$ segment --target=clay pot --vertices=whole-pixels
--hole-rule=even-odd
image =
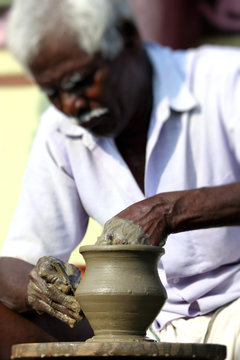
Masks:
[[[100,342],[124,342],[141,341],[145,340],[146,331],[160,311],[166,299],[166,292],[160,280],[157,269],[157,264],[159,259],[164,253],[164,249],[156,246],[140,245],[92,245],[80,247],[80,252],[83,256],[86,262],[86,271],[77,289],[76,294],[77,299],[94,332],[95,336],[87,341]]]

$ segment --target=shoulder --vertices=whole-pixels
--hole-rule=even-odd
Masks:
[[[58,130],[66,120],[66,116],[58,110],[52,105],[50,105],[45,112],[41,115],[39,127],[39,131],[46,135],[50,133]]]
[[[163,46],[162,45],[151,42],[145,42],[144,46],[148,55],[157,67],[162,68],[160,67],[165,67],[169,64],[174,65],[177,67],[184,69],[188,63],[192,60],[195,55],[197,51],[197,49],[180,50],[175,50],[169,47]]]
[[[70,154],[77,153],[78,158],[82,154],[84,154],[95,147],[97,141],[94,136],[90,134],[87,130],[78,125],[74,119],[67,116],[51,105],[42,115],[41,119],[34,141],[32,149],[36,151],[31,152],[38,155],[42,152],[54,159],[55,163],[60,163],[62,162],[69,163],[69,158]]]
[[[230,61],[232,62],[239,61],[240,57],[240,49],[237,47],[226,46],[212,45],[203,45],[195,49],[196,56],[203,61],[204,60],[210,61],[210,64],[215,63],[215,65],[218,65],[226,61]],[[217,60],[217,64],[216,63]]]
[[[64,134],[60,130],[62,125],[65,121],[69,121],[66,116],[55,108],[54,106],[50,105],[47,109],[41,116],[39,125],[36,133],[34,139],[29,157],[29,164],[33,167],[37,164],[43,166],[52,162],[50,159],[54,160],[54,164],[60,164],[59,166],[66,162],[67,156],[66,138]]]
[[[220,46],[210,45],[204,45],[200,47],[191,51],[190,49],[191,57],[188,66],[189,66],[189,70],[193,75],[198,76],[199,81],[205,79],[208,84],[209,80],[222,81],[227,81],[225,80],[231,78],[239,72],[240,66],[240,49],[235,47]]]
[[[78,126],[67,116],[52,105],[50,105],[48,109],[41,115],[40,123],[37,132],[36,136],[37,140],[42,143],[49,144],[53,144],[55,143],[60,145],[61,148],[67,139],[71,140],[70,139],[74,136],[81,138],[82,134],[84,130],[79,126]]]
[[[155,63],[160,67],[167,63],[172,62],[182,73],[189,73],[197,71],[205,72],[221,73],[221,75],[235,72],[239,70],[240,66],[240,49],[237,47],[210,45],[203,45],[199,47],[185,50],[174,50],[168,47],[162,46],[158,44],[149,42],[145,44],[146,50],[150,57],[155,60]]]

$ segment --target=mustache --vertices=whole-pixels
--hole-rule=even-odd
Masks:
[[[97,108],[79,115],[78,117],[77,115],[77,119],[76,119],[79,125],[88,123],[89,122],[93,119],[110,113],[109,109],[104,107],[101,107]]]

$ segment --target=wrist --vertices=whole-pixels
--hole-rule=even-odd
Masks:
[[[176,233],[185,231],[192,230],[199,228],[206,227],[208,209],[209,204],[207,200],[208,196],[208,188],[200,188],[196,189],[188,190],[184,191],[174,192],[172,208],[168,215],[168,222],[172,233]]]

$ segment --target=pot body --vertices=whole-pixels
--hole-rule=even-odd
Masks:
[[[88,246],[80,247],[80,252],[83,256],[86,262],[86,270],[84,276],[79,285],[76,292],[77,299],[94,332],[95,336],[89,341],[103,342],[108,341],[139,341],[144,340],[147,328],[150,326],[162,307],[166,299],[166,292],[160,280],[157,269],[157,264],[160,256],[164,254],[164,248],[145,245],[106,245],[100,246],[92,245]]]

